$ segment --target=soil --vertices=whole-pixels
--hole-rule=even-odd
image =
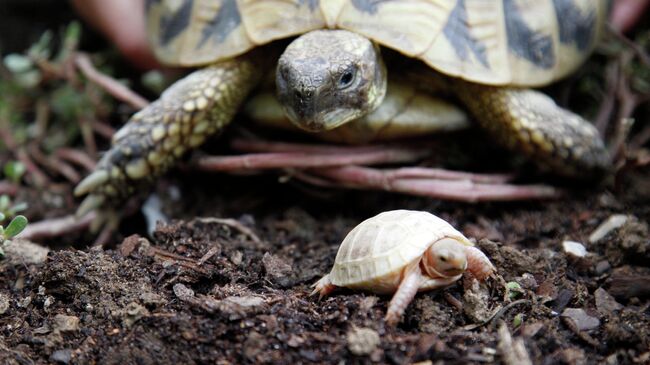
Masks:
[[[172,220],[148,234],[143,216],[138,213],[124,222],[107,247],[93,247],[91,233],[69,234],[44,242],[49,249],[16,239],[6,250],[8,256],[0,262],[0,364],[136,364],[249,363],[342,364],[346,363],[429,364],[650,364],[650,171],[629,172],[613,187],[571,187],[562,199],[542,202],[465,204],[381,192],[319,189],[273,175],[233,176],[175,170],[155,186],[162,210]],[[364,219],[390,209],[422,209],[442,217],[474,241],[497,267],[497,275],[480,284],[469,273],[449,288],[417,294],[398,326],[388,327],[383,320],[390,297],[342,289],[321,300],[310,296],[311,285],[331,269],[339,244],[348,231]],[[22,186],[15,198],[31,207],[25,214],[33,221],[72,213],[78,203],[71,198],[72,184],[60,184],[46,192]],[[43,32],[29,21],[13,15],[22,28],[10,27],[20,43],[5,43],[10,51],[25,49]],[[596,241],[589,238],[604,221],[622,214],[625,222]],[[588,252],[583,258],[565,252],[566,241],[579,242]],[[490,170],[483,161],[494,159],[489,144],[464,141],[464,145],[488,145],[483,160],[472,164]],[[255,236],[213,217],[233,219]],[[55,20],[61,25],[70,14],[69,9]],[[48,10],[40,27],[50,28]],[[60,2],[47,1],[48,9],[62,6]],[[9,153],[1,152],[0,161],[11,160]],[[23,5],[16,14],[34,12]]]
[[[110,249],[95,248],[52,250],[43,263],[30,263],[19,259],[0,261],[0,363],[15,364],[48,363],[330,363],[410,363],[429,360],[435,363],[518,363],[515,343],[522,341],[533,364],[582,363],[648,363],[650,338],[648,222],[650,216],[648,175],[631,175],[621,193],[573,190],[565,200],[552,202],[476,205],[440,202],[385,193],[338,191],[317,192],[291,184],[280,184],[272,177],[237,177],[202,175],[198,178],[172,177],[158,187],[167,213],[180,218],[169,224],[159,224],[152,236],[130,235]],[[330,270],[340,241],[355,224],[381,211],[400,208],[427,210],[438,214],[475,240],[499,270],[497,277],[480,286],[469,274],[450,288],[418,294],[395,329],[386,326],[383,320],[389,297],[342,290],[322,300],[309,296],[311,284]],[[595,243],[589,243],[589,235],[604,221],[614,214],[628,215],[627,222]],[[259,242],[234,227],[201,217],[234,217],[260,237]],[[564,253],[562,241],[581,241],[589,253],[581,259]],[[177,186],[182,196],[172,200],[169,192],[169,186]],[[506,291],[516,281],[520,288]]]

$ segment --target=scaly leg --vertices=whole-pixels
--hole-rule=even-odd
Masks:
[[[505,146],[522,153],[544,170],[550,171],[556,174],[581,179],[588,179],[601,176],[611,167],[610,157],[596,128],[579,116],[556,105],[552,99],[544,94],[535,90],[509,87],[495,87],[469,83],[457,80],[449,80],[450,87],[474,115],[478,123],[487,130]]]
[[[318,281],[311,286],[315,289],[309,294],[312,296],[318,293],[319,295],[319,300],[326,296],[330,294],[332,291],[336,289],[336,286],[332,284],[330,279],[329,274],[323,277]]]
[[[467,259],[468,263],[467,270],[471,272],[478,280],[483,281],[490,275],[496,271],[496,269],[485,254],[480,250],[476,247],[465,246],[465,252]]]
[[[402,279],[397,289],[390,302],[385,319],[388,325],[393,326],[399,322],[406,308],[411,302],[418,291],[421,285],[426,279],[422,273],[418,263],[405,267]]]
[[[230,121],[253,86],[257,84],[261,72],[260,67],[244,56],[215,64],[197,71],[178,81],[164,92],[159,99],[137,113],[114,136],[111,149],[100,160],[94,172],[84,179],[75,189],[75,196],[88,195],[77,211],[79,216],[98,208],[110,208],[136,192],[137,189],[149,184],[175,164],[185,152],[200,145],[210,136],[223,129]]]

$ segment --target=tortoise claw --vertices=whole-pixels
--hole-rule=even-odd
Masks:
[[[325,275],[325,276],[311,286],[315,289],[310,293],[310,296],[315,296],[318,292],[319,296],[319,300],[328,295],[337,287],[332,284],[330,280],[329,275]]]
[[[76,217],[82,217],[100,207],[105,201],[105,197],[101,195],[91,194],[84,199],[78,208],[76,212]]]
[[[85,195],[95,190],[100,186],[106,183],[109,179],[109,175],[107,171],[103,170],[98,170],[93,172],[81,181],[76,187],[74,191],[74,196],[80,196]]]

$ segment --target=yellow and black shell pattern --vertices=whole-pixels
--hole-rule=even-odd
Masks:
[[[396,50],[407,56],[420,59],[433,68],[445,74],[480,83],[495,85],[540,86],[555,81],[576,69],[592,50],[604,25],[608,6],[606,0],[147,0],[148,33],[157,57],[164,63],[179,66],[200,66],[242,54],[257,46],[317,29],[346,29],[364,35],[382,45]]]

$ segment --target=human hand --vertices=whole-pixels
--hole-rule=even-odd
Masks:
[[[82,18],[108,38],[120,51],[125,57],[137,67],[145,70],[161,66],[156,60],[151,50],[147,39],[144,9],[144,0],[72,0],[73,4]]]

